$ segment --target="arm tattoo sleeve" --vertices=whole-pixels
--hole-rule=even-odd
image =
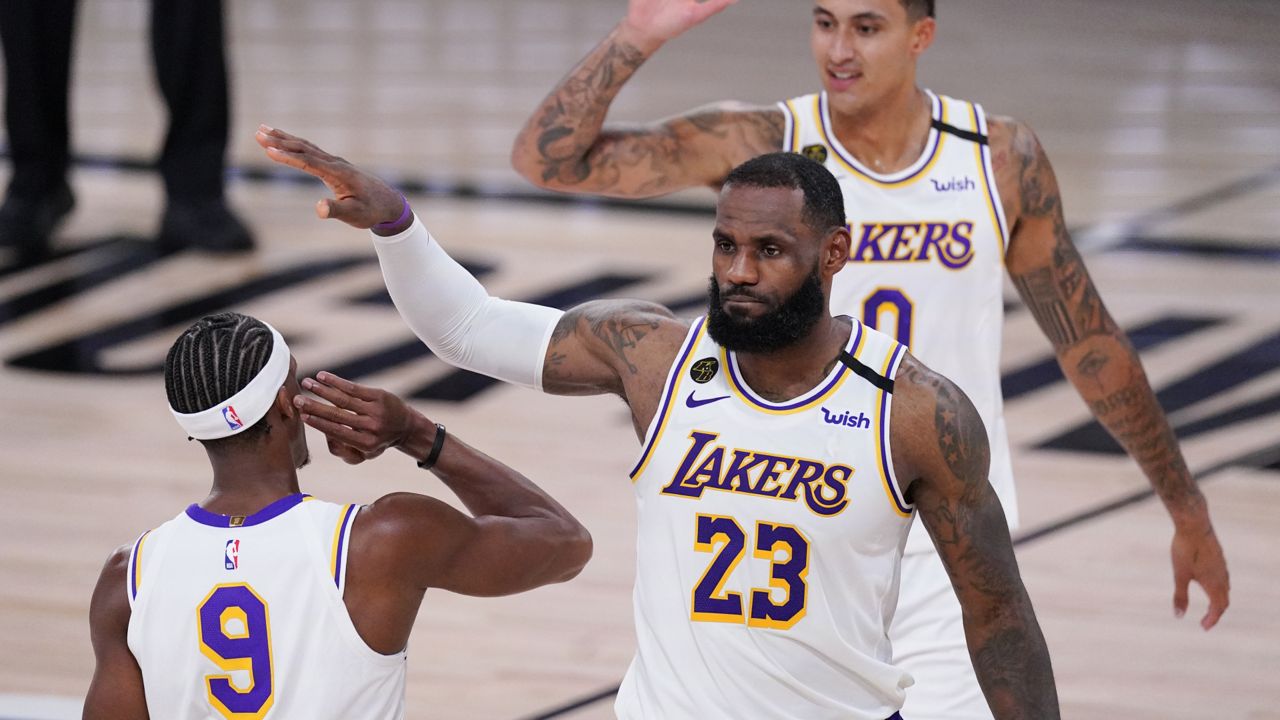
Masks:
[[[1035,223],[1038,231],[1051,233],[1052,250],[1049,264],[1013,276],[1014,283],[1036,319],[1056,349],[1073,346],[1088,337],[1115,332],[1116,327],[1105,307],[1066,228],[1058,186],[1051,167],[1039,143],[1029,130],[1015,123],[1011,127],[1013,154],[1020,164],[1018,179],[1021,211],[1018,224]]]
[[[971,402],[949,381],[912,363],[900,375],[932,395],[935,403],[933,417],[938,461],[921,479],[925,484],[915,496],[917,507],[947,569],[962,607],[971,657],[982,689],[997,718],[1058,718],[1055,684],[1047,647],[1019,573],[1003,511],[987,479],[989,455],[985,429]]]

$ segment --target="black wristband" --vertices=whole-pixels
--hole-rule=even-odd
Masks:
[[[418,462],[417,465],[420,469],[427,470],[431,469],[437,461],[441,452],[446,436],[446,429],[444,425],[439,423],[435,423],[436,433],[432,447],[427,457],[423,460]]]

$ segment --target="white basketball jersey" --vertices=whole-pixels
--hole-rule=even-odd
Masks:
[[[892,665],[887,630],[896,605],[901,554],[914,510],[904,502],[891,469],[889,440],[890,382],[904,353],[901,344],[855,321],[847,351],[855,360],[841,361],[815,389],[788,402],[769,402],[747,387],[734,357],[709,338],[701,318],[695,322],[671,370],[640,459],[631,474],[638,503],[637,573],[634,594],[637,652],[619,690],[616,707],[619,718],[707,719],[730,718],[885,720],[901,708],[911,676]]]
[[[152,718],[231,720],[313,718],[368,720],[403,717],[406,654],[382,655],[368,647],[355,630],[343,602],[347,544],[358,505],[333,505],[298,493],[284,498],[249,516],[220,516],[193,505],[170,521],[140,537],[131,553],[127,586],[132,609],[127,642],[141,669],[149,713]]]
[[[973,402],[987,429],[991,452],[990,482],[1000,498],[1011,530],[1018,522],[1009,448],[1002,407],[999,365],[1003,320],[1004,253],[1008,239],[1007,226],[991,165],[985,114],[979,105],[927,92],[933,111],[933,122],[923,154],[910,167],[888,176],[870,171],[842,146],[834,134],[825,92],[779,102],[786,118],[784,148],[823,162],[841,184],[852,239],[850,263],[834,279],[830,312],[855,316],[906,344],[921,362],[956,383]],[[933,545],[918,521],[907,546],[907,552],[933,551]]]

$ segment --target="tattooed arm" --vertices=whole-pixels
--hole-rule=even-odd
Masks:
[[[891,418],[891,444],[894,467],[944,563],[961,606],[968,647],[979,683],[996,719],[1051,720],[1060,716],[1049,652],[1020,577],[1003,511],[988,479],[989,451],[984,425],[970,401],[952,382],[933,372],[907,354],[896,376]]]
[[[991,137],[998,182],[1013,233],[1005,263],[1016,287],[1053,346],[1061,368],[1101,423],[1139,465],[1165,506],[1176,528],[1171,549],[1175,580],[1174,609],[1179,617],[1186,611],[1188,583],[1194,578],[1209,596],[1209,607],[1200,624],[1206,630],[1214,626],[1228,605],[1229,581],[1225,559],[1211,523],[1206,502],[1187,468],[1176,438],[1148,382],[1137,352],[1107,311],[1067,231],[1057,182],[1050,163],[1034,134],[1026,126],[1006,118],[992,120]]]
[[[637,433],[642,438],[655,412],[667,373],[688,331],[688,323],[674,317],[670,310],[662,306],[638,300],[598,300],[585,303],[566,312],[553,330],[543,364],[542,388],[547,392],[562,395],[617,394],[629,403]]]
[[[604,126],[604,119],[614,98],[643,62],[665,42],[731,4],[732,0],[632,0],[627,17],[543,100],[518,135],[512,151],[512,166],[533,184],[550,189],[632,198],[649,197],[697,186],[718,186],[731,169],[747,159],[782,148],[784,119],[780,109],[727,102],[710,105],[653,124]]]

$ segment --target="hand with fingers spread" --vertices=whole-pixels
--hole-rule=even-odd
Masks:
[[[733,4],[737,0],[631,0],[623,26],[646,44],[659,45],[683,33]]]
[[[413,217],[402,194],[381,179],[360,169],[342,158],[326,152],[309,141],[278,129],[260,125],[254,137],[273,161],[306,172],[321,180],[334,195],[333,199],[323,199],[317,202],[317,215],[323,219],[336,219],[360,229],[373,229],[380,235],[395,235],[412,225]]]
[[[314,378],[305,378],[300,385],[322,399],[298,395],[294,402],[301,412],[305,423],[325,434],[330,453],[350,464],[357,464],[377,457],[390,447],[404,447],[418,419],[427,424],[425,419],[398,397],[384,390],[358,384],[327,372],[321,372]]]

